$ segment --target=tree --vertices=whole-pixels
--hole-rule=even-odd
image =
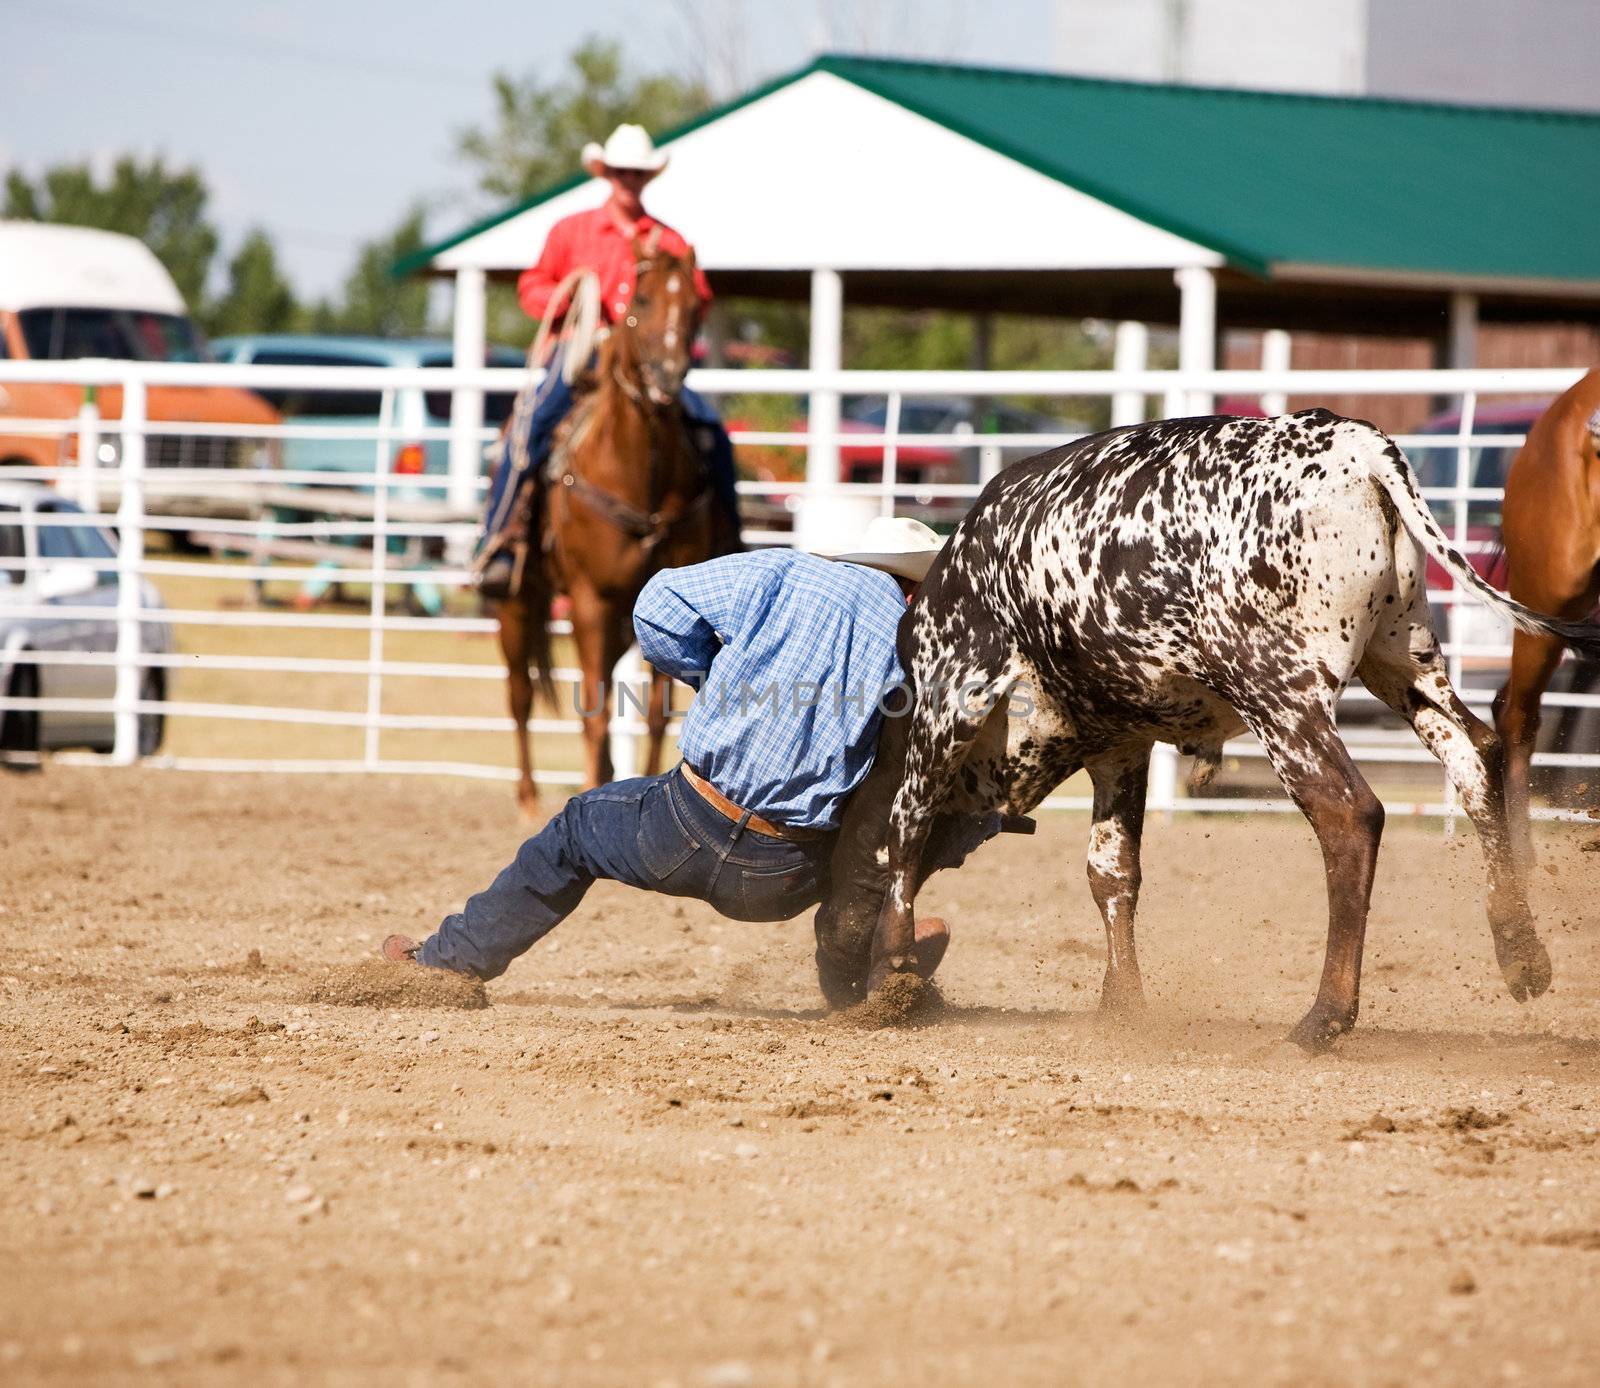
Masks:
[[[335,308],[321,303],[310,314],[313,330],[373,334],[394,337],[427,335],[430,327],[428,317],[429,281],[416,277],[396,279],[390,269],[399,260],[424,248],[425,209],[417,204],[405,216],[394,231],[363,246],[354,269],[344,283],[342,303]]]
[[[571,73],[564,79],[548,86],[534,73],[517,79],[503,72],[494,76],[495,117],[491,128],[468,128],[458,135],[458,150],[476,169],[480,191],[499,202],[521,200],[577,171],[581,149],[589,140],[603,140],[619,122],[639,123],[654,132],[680,124],[706,109],[710,100],[703,85],[667,73],[635,76],[625,70],[620,43],[591,38],[570,55]]]
[[[299,309],[291,286],[280,270],[274,246],[267,233],[258,228],[249,232],[228,266],[228,283],[224,294],[207,308],[203,316],[207,331],[214,336],[248,333],[282,332],[295,326],[299,316]]]
[[[87,162],[53,166],[33,182],[15,168],[6,174],[4,215],[12,218],[88,226],[132,235],[145,243],[169,271],[186,302],[196,306],[203,298],[207,277],[220,240],[205,214],[208,191],[198,169],[169,169],[160,155],[144,162],[132,154],[118,157],[106,184],[99,183]]]

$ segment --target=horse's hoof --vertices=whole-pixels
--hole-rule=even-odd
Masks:
[[[1497,940],[1497,958],[1509,991],[1516,1001],[1525,1002],[1544,993],[1552,982],[1553,970],[1547,948],[1530,929],[1505,943],[1503,948]]]
[[[1103,980],[1100,1003],[1101,1012],[1119,1015],[1135,1015],[1143,1012],[1146,1006],[1141,982],[1137,975],[1129,975],[1122,972],[1114,973],[1108,970]]]
[[[1289,1034],[1287,1039],[1307,1053],[1315,1055],[1327,1052],[1337,1040],[1352,1029],[1355,1019],[1354,1014],[1342,1017],[1315,1005]]]

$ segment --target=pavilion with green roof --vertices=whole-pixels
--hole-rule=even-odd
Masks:
[[[1450,365],[1470,365],[1478,320],[1600,322],[1600,115],[1177,86],[861,57],[825,56],[659,137],[672,162],[648,193],[650,210],[688,235],[719,294],[810,300],[812,366],[838,367],[842,303],[1028,312],[1178,325],[1181,367],[1213,366],[1219,320],[1227,326],[1436,337]],[[410,256],[397,270],[455,277],[457,362],[482,360],[485,280],[513,277],[536,258],[552,222],[600,200],[603,186],[580,175]],[[838,402],[813,398],[813,421],[825,430]]]

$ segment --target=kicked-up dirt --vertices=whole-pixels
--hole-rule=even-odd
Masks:
[[[813,977],[809,920],[762,927],[721,920],[707,908],[601,884],[572,919],[489,987],[395,979],[370,954],[391,930],[420,936],[507,861],[521,835],[506,787],[404,778],[235,777],[55,767],[0,780],[0,1381],[26,1383],[463,1383],[680,1385],[1593,1383],[1600,1372],[1600,868],[1591,830],[1545,829],[1535,892],[1557,979],[1542,1000],[1513,1003],[1493,963],[1476,842],[1420,823],[1391,822],[1380,862],[1357,1031],[1313,1060],[1280,1044],[1316,992],[1325,920],[1320,857],[1298,816],[1189,818],[1148,828],[1139,940],[1151,1008],[1130,1022],[1097,1015],[1103,935],[1083,879],[1084,820],[1047,817],[1036,838],[1003,838],[925,890],[922,906],[953,925],[937,1003],[886,1029],[824,1014]]]

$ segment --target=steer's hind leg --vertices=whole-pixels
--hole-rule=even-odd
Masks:
[[[1325,963],[1316,1001],[1289,1038],[1310,1052],[1324,1049],[1354,1025],[1359,1009],[1359,981],[1369,903],[1384,816],[1382,806],[1353,763],[1336,732],[1330,703],[1312,694],[1302,703],[1238,710],[1262,744],[1285,789],[1310,822],[1321,847],[1326,871],[1329,918]]]
[[[1104,920],[1107,937],[1107,964],[1100,1004],[1105,1011],[1129,1011],[1143,1008],[1144,1000],[1134,941],[1134,921],[1141,878],[1140,851],[1151,746],[1141,744],[1086,763],[1094,788],[1093,817],[1088,846],[1088,877],[1092,894]]]
[[[1488,876],[1488,913],[1497,959],[1512,996],[1519,1001],[1544,993],[1552,978],[1550,956],[1536,934],[1528,898],[1525,857],[1518,852],[1508,816],[1504,771],[1505,749],[1500,736],[1466,709],[1449,681],[1445,665],[1420,598],[1404,621],[1374,637],[1357,672],[1369,690],[1409,722],[1425,746],[1442,762],[1481,840]]]

